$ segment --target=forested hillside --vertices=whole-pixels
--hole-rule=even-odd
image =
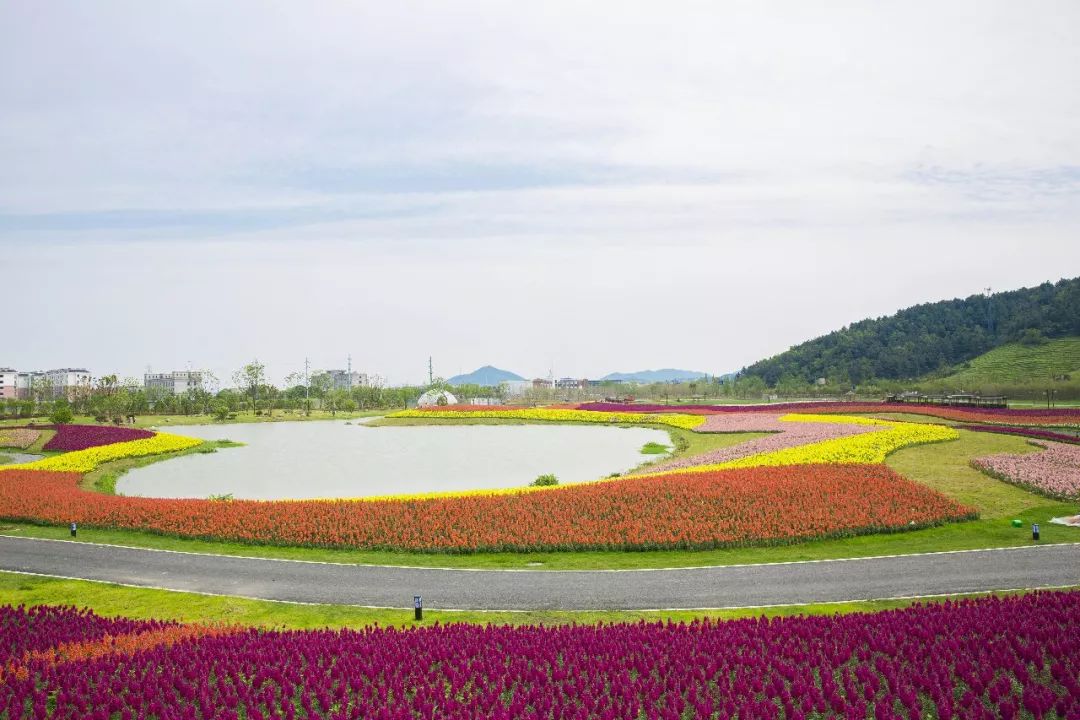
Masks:
[[[744,368],[743,377],[759,377],[772,387],[784,377],[807,383],[824,376],[832,383],[861,383],[873,379],[909,379],[947,371],[997,347],[1014,342],[1039,345],[1044,339],[1080,335],[1080,277],[986,296],[982,295],[914,306],[887,317],[864,320],[792,348],[788,351]]]

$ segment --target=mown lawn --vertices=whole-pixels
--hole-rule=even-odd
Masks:
[[[555,611],[503,612],[424,610],[424,621],[415,622],[412,609],[374,609],[351,606],[298,604],[130,587],[106,583],[51,578],[0,572],[0,605],[73,605],[89,609],[102,616],[120,616],[138,619],[156,619],[294,629],[358,627],[374,624],[404,627],[462,622],[512,625],[655,621],[689,621],[696,618],[733,619],[747,617],[776,617],[798,615],[827,615],[884,610],[910,606],[918,601],[908,599],[722,610],[577,612]]]

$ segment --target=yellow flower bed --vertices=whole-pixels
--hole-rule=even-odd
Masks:
[[[895,422],[857,416],[790,413],[780,418],[781,421],[812,423],[821,423],[844,424],[865,425],[869,426],[876,425],[895,425]]]
[[[115,460],[161,454],[187,449],[203,443],[198,439],[165,433],[157,433],[153,437],[93,447],[42,459],[34,462],[0,467],[0,473],[4,470],[37,470],[86,473],[91,471],[100,465]]]
[[[849,416],[826,415],[822,416],[791,414],[781,420],[804,422],[827,422],[883,426],[882,430],[848,437],[838,438],[746,457],[718,464],[696,466],[654,474],[663,475],[684,472],[704,472],[724,469],[809,464],[880,464],[894,451],[911,446],[958,439],[960,434],[950,427],[939,425],[893,422]]]
[[[660,424],[688,430],[692,430],[705,422],[705,416],[673,413],[661,413],[655,414],[620,412],[597,412],[582,410],[537,408],[531,409],[440,410],[406,410],[393,413],[387,416],[391,418],[432,418],[451,419],[474,418],[513,419],[556,422],[581,422],[607,424],[615,423],[624,424]]]

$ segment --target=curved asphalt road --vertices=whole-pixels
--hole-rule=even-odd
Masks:
[[[1059,545],[830,561],[679,569],[619,571],[498,571],[414,568],[335,564],[160,551],[85,543],[0,536],[0,569],[143,586],[284,601],[401,608],[411,607],[412,595],[423,595],[426,607],[434,609],[517,610],[548,609],[575,610],[724,608],[871,599],[1012,589],[1080,585],[1080,544]]]

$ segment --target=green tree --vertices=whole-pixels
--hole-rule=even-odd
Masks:
[[[227,419],[230,412],[229,404],[225,401],[220,399],[214,401],[211,405],[211,411],[215,419],[219,421],[223,421]]]
[[[70,424],[73,420],[73,415],[70,403],[64,399],[59,399],[53,403],[53,408],[50,417],[50,421],[55,424]]]

